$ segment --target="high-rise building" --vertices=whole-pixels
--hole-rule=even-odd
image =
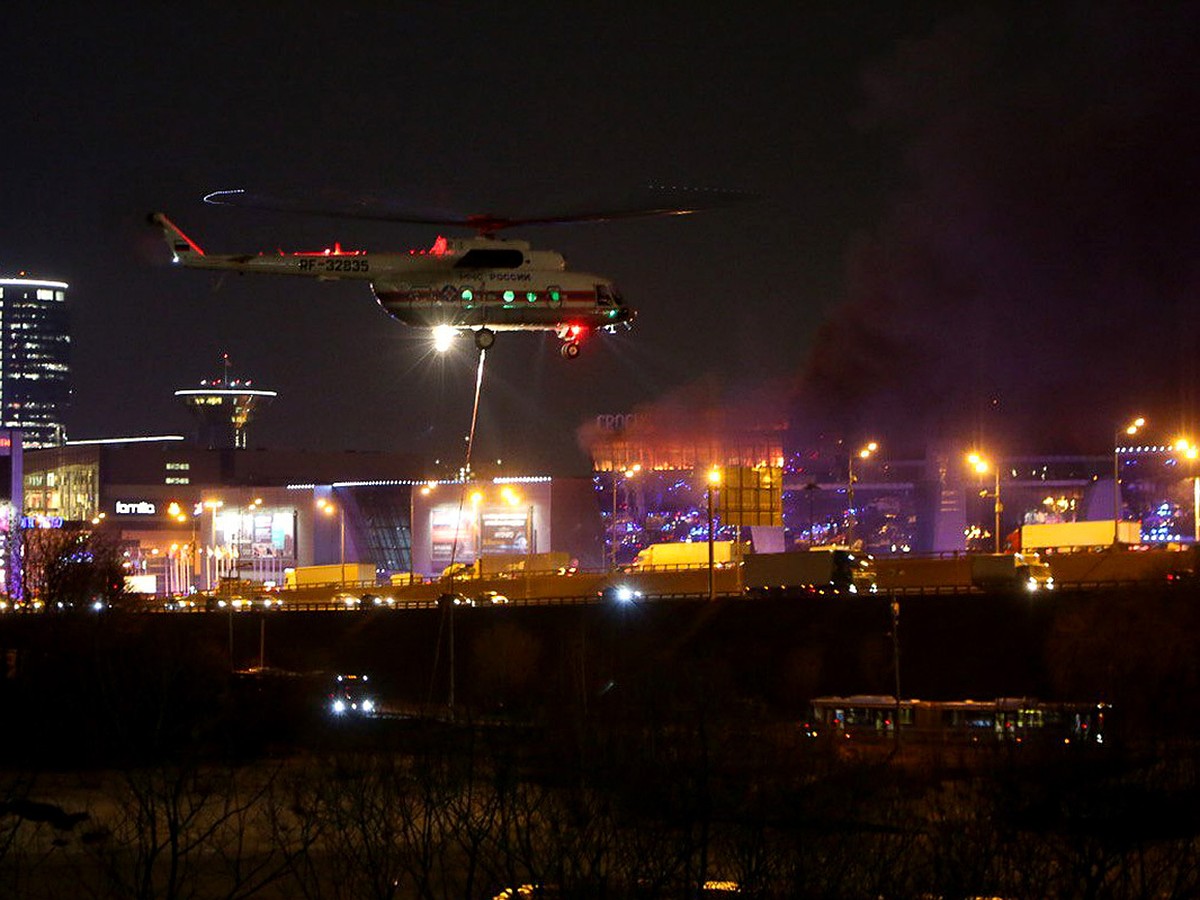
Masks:
[[[0,427],[21,430],[25,448],[60,446],[66,441],[64,418],[71,399],[69,325],[66,304],[67,283],[18,277],[0,279]]]

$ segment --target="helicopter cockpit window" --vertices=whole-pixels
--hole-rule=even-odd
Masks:
[[[470,249],[460,260],[455,263],[455,268],[518,268],[524,263],[524,255],[520,250],[512,249]]]

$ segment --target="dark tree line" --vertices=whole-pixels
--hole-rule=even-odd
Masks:
[[[22,531],[21,550],[21,565],[23,589],[26,598],[40,600],[48,610],[89,610],[97,603],[106,608],[120,601],[125,595],[124,577],[126,572],[120,543],[113,537],[100,531],[82,528],[41,529],[32,528]]]
[[[900,758],[802,742],[788,733],[750,733],[686,716],[659,735],[598,729],[571,750],[546,734],[518,737],[486,727],[425,725],[394,741],[351,739],[323,750],[239,766],[184,757],[88,776],[85,789],[64,777],[8,778],[0,805],[0,895],[25,897],[188,898],[488,898],[521,885],[540,885],[548,898],[720,898],[719,885],[737,883],[740,898],[822,897],[1188,898],[1200,895],[1200,755],[1183,753],[1170,762],[1078,753],[1048,753],[1037,759],[976,748],[934,759],[915,752]],[[388,750],[360,750],[362,744],[392,743]]]

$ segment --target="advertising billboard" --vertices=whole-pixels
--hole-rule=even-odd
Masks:
[[[480,524],[481,536],[481,555],[486,557],[504,554],[525,554],[534,552],[530,545],[532,527],[531,508],[520,508],[504,507],[485,509],[481,512]]]
[[[723,525],[782,527],[782,469],[775,467],[757,467],[753,468],[730,466],[724,469],[722,481],[716,493],[717,512]]]
[[[452,559],[456,562],[472,562],[476,557],[475,510],[469,506],[465,507],[456,502],[434,505],[430,511],[431,543],[431,558],[434,571],[439,572],[451,564]]]
[[[296,515],[294,509],[285,508],[246,511],[230,510],[217,515],[214,522],[214,543],[218,546],[237,548],[239,558],[278,558],[288,560],[296,560]]]

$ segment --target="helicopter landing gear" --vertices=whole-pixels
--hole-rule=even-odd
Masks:
[[[560,348],[560,352],[563,357],[567,359],[574,359],[580,354],[580,346],[578,342],[573,341],[563,342]]]
[[[480,328],[474,332],[474,340],[476,348],[480,350],[485,350],[489,349],[494,345],[496,337],[495,333],[491,330],[487,328]]]

